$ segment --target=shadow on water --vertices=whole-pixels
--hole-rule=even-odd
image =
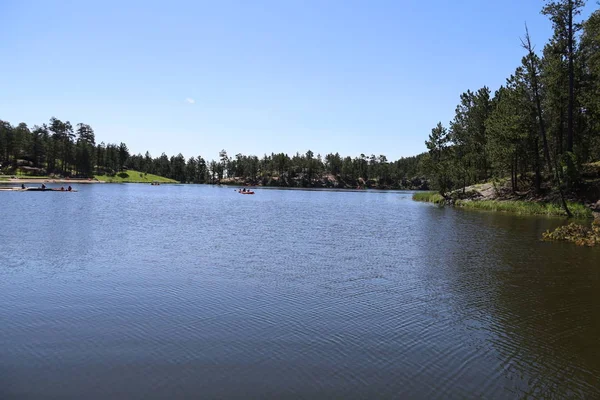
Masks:
[[[423,254],[431,269],[442,275],[441,282],[446,290],[452,294],[448,300],[452,315],[459,316],[464,345],[480,356],[483,348],[488,350],[486,357],[491,362],[498,361],[496,378],[488,380],[487,394],[507,392],[526,398],[600,398],[600,351],[598,341],[600,334],[600,253],[597,249],[583,248],[565,243],[549,243],[540,241],[541,233],[564,223],[562,219],[517,216],[464,210],[431,208],[432,218],[427,219],[421,227],[437,243],[435,251]]]

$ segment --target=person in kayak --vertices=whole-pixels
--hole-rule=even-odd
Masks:
[[[67,189],[68,191],[72,191],[72,187],[69,185]]]
[[[25,186],[22,182],[21,187],[21,189],[25,189]]]
[[[44,183],[42,183],[41,188],[42,189],[46,189],[46,187]]]

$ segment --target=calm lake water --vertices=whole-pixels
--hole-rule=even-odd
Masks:
[[[541,233],[563,221],[441,208],[411,201],[409,192],[338,192],[259,189],[254,197],[238,195],[233,189],[190,185],[128,185],[78,185],[79,193],[0,192],[0,399],[231,399],[270,398],[343,399],[600,398],[600,250],[540,241]]]

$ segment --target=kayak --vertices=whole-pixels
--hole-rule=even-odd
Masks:
[[[65,189],[63,190],[55,188],[25,188],[27,189],[22,189],[20,190],[29,191],[47,191],[64,192],[69,192],[69,190]],[[77,191],[72,189],[71,191]]]
[[[247,191],[245,192],[239,192],[237,193],[244,194],[254,194],[254,192],[252,191]]]
[[[70,191],[68,190],[64,190],[53,188],[39,188],[31,187],[23,188],[17,187],[19,188],[0,188],[0,190],[5,191],[29,191],[44,192],[48,191],[59,192],[68,192]],[[77,190],[73,189],[70,192],[77,192]]]

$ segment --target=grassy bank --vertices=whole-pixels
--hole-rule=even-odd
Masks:
[[[512,200],[479,200],[473,201],[457,200],[455,204],[457,206],[466,208],[491,211],[508,212],[525,215],[567,216],[561,205],[552,203]],[[592,218],[592,211],[584,205],[579,203],[568,202],[569,209],[575,218]]]
[[[445,200],[444,199],[439,193],[435,192],[417,192],[413,194],[412,198],[414,201],[429,202],[437,204],[443,204]]]
[[[138,171],[132,170],[127,171],[118,173],[114,176],[104,175],[96,175],[95,178],[99,180],[104,181],[108,183],[150,183],[154,182],[167,183],[178,183],[177,181],[156,175],[143,173]]]
[[[455,206],[472,209],[501,212],[507,212],[524,215],[567,216],[561,205],[553,203],[515,200],[456,200],[454,204]],[[592,211],[584,205],[579,203],[568,202],[568,206],[574,218],[592,218]],[[413,200],[442,204],[444,203],[444,198],[436,192],[418,192],[413,195]]]

